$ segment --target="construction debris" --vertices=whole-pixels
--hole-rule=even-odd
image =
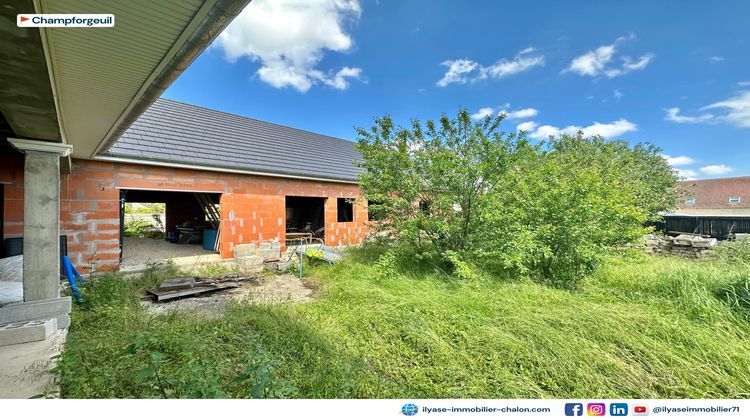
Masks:
[[[701,258],[710,254],[710,249],[714,247],[718,243],[717,239],[707,237],[700,235],[682,234],[675,237],[666,236],[658,237],[652,235],[648,235],[645,240],[646,246],[656,253],[670,254],[690,258]]]
[[[239,287],[241,282],[250,282],[258,286],[261,281],[260,277],[254,276],[248,276],[240,274],[232,274],[216,277],[207,278],[195,277],[187,277],[164,280],[158,288],[152,289],[146,291],[147,296],[153,300],[158,302],[190,296],[200,295]]]
[[[234,246],[233,251],[236,264],[245,272],[256,273],[262,272],[264,267],[264,263],[277,262],[280,260],[280,252],[281,246],[279,242],[273,241],[269,242],[260,242],[257,247],[255,244],[239,244]]]

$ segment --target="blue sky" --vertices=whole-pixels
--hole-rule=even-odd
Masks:
[[[687,179],[750,175],[750,2],[744,0],[711,2],[697,1],[540,2],[363,0],[255,0],[165,93],[165,97],[350,140],[356,139],[354,126],[370,126],[374,117],[389,113],[398,122],[407,123],[410,118],[435,118],[444,112],[454,114],[460,105],[477,115],[504,112],[510,117],[503,123],[505,130],[525,129],[535,137],[576,131],[657,144]]]

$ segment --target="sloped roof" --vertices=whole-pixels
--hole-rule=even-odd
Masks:
[[[682,201],[678,204],[678,209],[682,210],[693,209],[750,209],[750,176],[684,181],[680,182],[680,186],[683,191],[682,195],[686,198],[695,198],[694,204],[689,205]],[[729,203],[729,197],[740,197],[740,203]],[[750,213],[750,211],[745,211],[744,213]]]
[[[317,178],[344,181],[356,181],[360,169],[353,163],[361,158],[353,142],[218,111],[166,99],[159,99],[144,112],[103,156],[125,158],[155,162],[202,166],[220,169],[239,170],[274,175]]]

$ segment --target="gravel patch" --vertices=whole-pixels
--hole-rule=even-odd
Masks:
[[[202,255],[210,255],[215,254],[215,252],[203,249],[201,245],[193,244],[174,244],[161,239],[130,237],[123,237],[123,257],[122,266],[128,266],[139,265],[174,258]]]
[[[209,316],[222,316],[231,301],[255,304],[275,304],[295,302],[300,303],[313,301],[314,290],[308,287],[297,277],[286,274],[266,278],[259,286],[249,282],[243,283],[238,288],[223,290],[204,296],[190,297],[159,303],[148,300],[141,301],[141,305],[146,308],[149,313],[157,315],[167,314],[176,311],[189,311],[196,312]]]

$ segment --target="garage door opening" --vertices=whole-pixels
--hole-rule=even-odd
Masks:
[[[120,190],[121,199],[120,260],[122,270],[141,268],[150,264],[171,260],[180,265],[218,260],[219,216],[220,193],[202,193],[142,190]]]
[[[305,239],[317,238],[323,240],[325,236],[325,224],[324,211],[326,198],[318,197],[310,197],[286,196],[286,234],[287,242],[299,241]]]

